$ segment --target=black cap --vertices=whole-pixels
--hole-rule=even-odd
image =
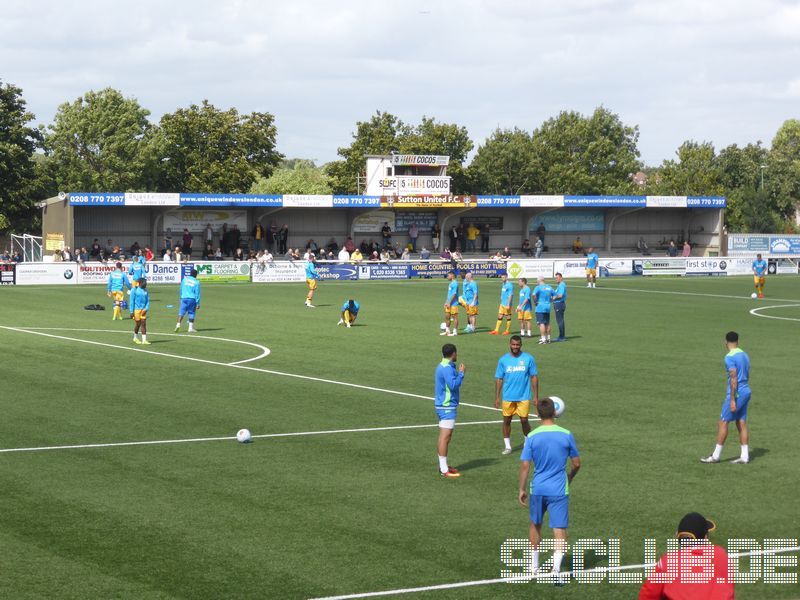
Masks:
[[[716,529],[714,522],[707,519],[698,513],[693,512],[684,516],[679,523],[677,537],[690,537],[694,539],[704,539],[708,533]]]

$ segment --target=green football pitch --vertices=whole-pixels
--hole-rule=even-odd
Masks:
[[[461,479],[445,480],[437,472],[433,377],[445,338],[438,336],[446,285],[442,279],[399,282],[321,282],[313,310],[303,307],[304,285],[204,285],[197,334],[173,334],[178,302],[176,287],[151,286],[150,347],[132,345],[130,320],[111,322],[111,311],[85,312],[84,304],[109,304],[102,287],[0,287],[0,553],[0,598],[310,598],[437,586],[408,598],[628,598],[637,596],[636,584],[583,584],[573,580],[564,589],[538,583],[499,583],[503,541],[527,537],[528,515],[516,499],[521,432],[514,422],[514,454],[503,457],[499,413],[493,409],[495,364],[508,347],[508,338],[490,336],[499,295],[499,280],[480,280],[481,311],[478,333],[454,338],[467,371],[449,462],[463,472]],[[728,540],[799,537],[797,363],[800,334],[800,277],[770,277],[765,300],[750,300],[751,278],[603,279],[596,290],[569,281],[568,342],[541,346],[526,338],[523,349],[536,356],[542,395],[560,395],[568,407],[559,423],[575,434],[584,466],[571,486],[569,539],[620,540],[621,566],[645,563],[644,539],[656,539],[660,555],[684,513],[697,510],[718,523],[711,540],[725,546]],[[699,463],[711,451],[726,383],[723,340],[726,331],[737,330],[752,362],[751,464],[733,465],[740,445],[733,430],[719,465]],[[760,583],[737,585],[738,598],[798,598],[798,585]],[[351,296],[362,303],[361,315],[352,329],[336,326],[342,302]],[[253,431],[253,444],[238,444],[232,437],[243,426]],[[606,566],[607,559],[588,553],[587,566]],[[797,564],[777,570],[797,574]]]

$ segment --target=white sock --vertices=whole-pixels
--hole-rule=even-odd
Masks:
[[[504,444],[506,449],[511,450],[512,448],[511,441],[509,437],[505,437],[504,440]]]
[[[138,338],[137,339],[137,334],[134,333],[133,335],[133,339],[135,342]]]
[[[337,324],[338,325],[340,325],[344,323],[343,319],[340,319]]]
[[[719,460],[723,449],[723,445],[717,444],[716,443],[712,456],[715,460]]]
[[[142,334],[142,340],[144,343],[147,339],[147,338],[146,334]]]
[[[553,555],[553,573],[560,573],[561,564],[563,557],[563,551],[555,551]]]
[[[749,446],[746,444],[742,445],[741,446],[741,452],[740,457],[742,460],[746,460],[749,461]]]
[[[539,551],[537,550],[533,550],[532,553],[532,560],[531,564],[532,568],[532,572],[535,574],[538,571],[539,567]]]
[[[551,336],[549,333],[546,337],[547,341],[550,341],[551,340]]]
[[[438,456],[439,462],[439,468],[441,473],[445,473],[448,472],[447,456]]]

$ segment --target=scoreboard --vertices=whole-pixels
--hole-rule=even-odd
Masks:
[[[15,263],[0,263],[0,285],[11,285],[15,284]]]

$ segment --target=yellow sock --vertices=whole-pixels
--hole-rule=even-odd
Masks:
[[[344,319],[345,323],[350,323],[350,315],[349,310],[345,310],[344,313]]]
[[[510,332],[511,324],[511,320],[506,320],[506,326],[505,330],[506,332]]]
[[[499,332],[502,323],[502,319],[498,319],[494,330],[495,332]]]
[[[115,305],[114,307],[113,314],[113,318],[116,318],[119,313],[120,309],[119,307]]]

